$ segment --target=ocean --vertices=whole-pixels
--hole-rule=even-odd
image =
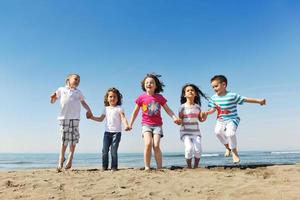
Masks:
[[[17,170],[38,169],[47,169],[56,168],[58,158],[58,154],[53,153],[41,154],[33,153],[35,154],[23,153],[0,153],[0,170],[3,171]],[[279,164],[300,164],[300,150],[298,151],[243,151],[239,152],[241,164],[250,165],[264,164],[268,165]],[[73,168],[101,168],[101,154],[91,153],[75,153],[73,164]],[[201,155],[200,167],[203,167],[217,165],[229,165],[233,163],[231,157],[224,158],[223,152],[206,152]],[[143,161],[143,153],[119,153],[119,168],[140,168],[144,166]],[[185,166],[184,153],[163,153],[163,167],[180,166]],[[151,167],[155,167],[155,161],[152,155]]]

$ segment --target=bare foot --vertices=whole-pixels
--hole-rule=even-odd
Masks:
[[[66,164],[65,169],[66,170],[71,169],[72,165],[72,163],[70,162]]]
[[[224,155],[225,157],[229,157],[231,154],[231,150],[226,148]]]
[[[150,172],[151,168],[150,170],[150,167],[145,167],[144,171],[146,172]]]
[[[239,154],[237,154],[234,152],[232,152],[232,155],[233,163],[236,164],[240,163],[240,159],[238,155]]]
[[[56,169],[56,170],[58,173],[62,172],[62,166],[58,166]]]

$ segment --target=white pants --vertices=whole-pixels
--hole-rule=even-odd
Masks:
[[[197,135],[184,135],[182,139],[184,143],[185,149],[185,158],[187,159],[191,159],[193,156],[193,154],[195,158],[200,158],[202,150],[201,143],[201,136]]]
[[[236,148],[237,144],[236,134],[237,126],[230,120],[226,120],[228,121],[217,121],[215,128],[215,134],[222,144],[228,144],[230,149],[232,149]]]

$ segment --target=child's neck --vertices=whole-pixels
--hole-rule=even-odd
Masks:
[[[146,92],[148,96],[149,94],[151,96],[155,94],[155,92],[153,91],[148,91]]]
[[[189,105],[194,105],[195,103],[194,104],[194,99],[191,99],[187,98],[186,101],[187,99],[186,104]]]
[[[67,86],[71,89],[74,89],[75,91],[76,87],[77,86],[73,86],[69,85]]]
[[[227,94],[227,90],[226,90],[221,93],[217,95],[219,96],[225,96]]]

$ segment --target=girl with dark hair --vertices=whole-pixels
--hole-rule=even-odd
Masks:
[[[187,84],[183,86],[181,94],[181,105],[179,109],[179,116],[182,121],[180,132],[180,137],[184,144],[185,148],[185,157],[188,168],[192,168],[192,159],[194,156],[194,168],[198,168],[200,157],[202,152],[201,141],[201,134],[199,126],[198,121],[203,122],[208,118],[206,113],[201,112],[201,96],[207,99],[207,98],[204,94],[196,85],[192,84]]]

